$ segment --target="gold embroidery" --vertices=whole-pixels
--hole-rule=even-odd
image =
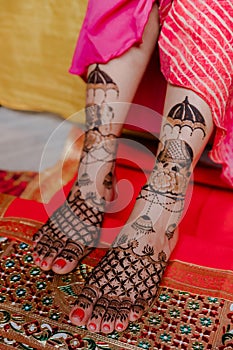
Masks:
[[[184,290],[188,292],[193,292],[203,294],[201,295],[216,296],[221,297],[228,300],[232,300],[233,296],[233,271],[227,271],[205,267],[200,266],[179,261],[170,261],[167,267],[160,286],[174,288],[178,290]]]
[[[7,217],[9,218],[0,218],[0,235],[3,236],[19,240],[26,243],[31,244],[31,239],[34,233],[37,232],[43,223],[38,222],[34,220],[28,219],[13,218]]]

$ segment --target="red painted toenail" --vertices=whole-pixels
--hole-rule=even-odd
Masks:
[[[95,331],[96,329],[96,325],[94,323],[90,323],[88,326],[88,327],[91,331]]]
[[[79,308],[77,309],[75,309],[71,315],[72,318],[75,318],[79,320],[80,321],[82,321],[84,317],[85,314],[83,310]]]
[[[54,266],[55,266],[61,269],[64,268],[65,264],[66,266],[66,261],[63,259],[57,259],[54,264]]]
[[[136,320],[138,317],[138,315],[137,314],[133,314],[133,318]]]
[[[110,326],[108,324],[104,324],[103,326],[103,330],[108,331],[110,330]]]
[[[46,261],[43,261],[41,265],[41,267],[47,267],[48,265]]]
[[[35,251],[33,254],[33,257],[37,257],[37,253]]]
[[[119,331],[123,330],[124,327],[122,323],[118,323],[116,327],[118,331],[119,329]]]
[[[39,257],[34,261],[38,263],[41,261]]]

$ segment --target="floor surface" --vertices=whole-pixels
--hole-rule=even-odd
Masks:
[[[72,127],[72,124],[55,115],[47,113],[25,112],[10,110],[0,106],[0,170],[28,170],[39,171],[53,165],[58,160],[63,148],[66,139],[69,132]]]

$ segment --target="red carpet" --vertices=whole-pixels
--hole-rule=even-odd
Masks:
[[[76,296],[77,278],[82,281],[85,276],[89,265],[94,265],[104,251],[98,249],[93,252],[72,278],[62,279],[36,270],[31,260],[31,250],[29,246],[2,240],[1,245],[1,277],[2,283],[0,296],[2,321],[0,323],[0,349],[21,349],[24,343],[26,349],[45,349],[54,349],[56,345],[63,344],[65,349],[187,349],[195,350],[200,349],[232,349],[233,345],[232,327],[233,281],[233,192],[220,180],[220,170],[199,165],[194,174],[194,186],[188,210],[180,225],[180,239],[165,273],[157,300],[152,310],[136,325],[132,324],[126,332],[106,337],[102,335],[96,337],[84,330],[78,330],[67,323],[67,308]],[[22,185],[14,181],[16,174],[1,171],[0,220],[1,235],[29,243],[32,235],[53,210],[64,200],[64,193],[62,189],[45,205],[35,201],[19,198],[20,194],[33,179],[34,174],[24,174]],[[116,213],[106,215],[102,241],[109,244],[125,221],[131,210],[137,194],[144,182],[149,169],[153,168],[153,160],[150,154],[146,155],[137,150],[122,146],[119,151],[119,161],[117,167],[117,177],[120,182],[122,196],[119,201],[127,204],[125,208]],[[46,288],[40,290],[38,282],[48,281]],[[63,188],[66,194],[69,190],[72,180]],[[124,160],[125,151],[129,155],[132,162]],[[135,163],[146,171],[136,169]],[[26,279],[30,281],[25,290]],[[50,331],[43,324],[50,325]],[[34,294],[36,303],[31,299]],[[18,283],[12,281],[21,278]],[[20,293],[26,293],[23,299]]]

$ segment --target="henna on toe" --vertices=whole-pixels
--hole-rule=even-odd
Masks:
[[[87,325],[87,329],[88,329],[92,332],[99,332],[101,329],[101,323],[104,315],[108,307],[110,301],[109,300],[109,299],[103,296],[102,295],[96,302],[93,308],[93,310],[91,316],[88,321]]]
[[[132,303],[129,299],[123,299],[120,303],[117,316],[115,322],[115,330],[119,332],[121,332],[128,328],[129,320],[129,316]]]
[[[85,285],[78,299],[75,303],[74,307],[71,311],[69,316],[72,323],[78,326],[86,325],[91,316],[93,309],[94,306],[96,302],[100,296],[100,293],[98,289],[93,286]]]
[[[51,269],[55,272],[61,274],[68,273],[74,269],[82,258],[90,252],[91,248],[97,244],[99,238],[101,225],[103,218],[103,205],[98,208],[86,203],[79,190],[78,190],[75,197],[71,201],[71,194],[68,198],[64,205],[58,209],[41,229],[36,234],[34,238],[35,245],[34,248],[34,258],[35,264],[43,270],[47,271]]]
[[[64,274],[72,270],[77,266],[78,262],[77,257],[81,257],[84,256],[84,247],[80,244],[68,239],[64,247],[54,261],[52,266],[52,270],[56,273],[60,274]],[[85,254],[88,252],[86,248],[85,253]]]
[[[78,298],[75,306],[70,315],[71,322],[77,325],[86,325],[89,330],[93,332],[102,332],[108,334],[114,331],[122,331],[126,329],[130,320],[136,321],[149,306],[153,303],[158,289],[158,284],[166,265],[166,257],[165,253],[161,252],[158,260],[154,260],[148,253],[137,254],[134,249],[139,246],[134,241],[126,245],[110,249],[102,260],[93,270],[88,279],[87,284]],[[85,314],[81,320],[75,320],[75,313],[78,309],[79,314],[83,310]],[[93,287],[97,291],[94,296],[90,297],[90,291],[93,291]],[[100,296],[98,300],[97,294]]]
[[[106,334],[111,333],[114,331],[115,327],[115,322],[117,317],[120,304],[120,301],[116,299],[111,299],[107,309],[102,319],[101,327],[101,331]]]
[[[129,315],[129,320],[133,322],[139,319],[147,308],[148,308],[148,305],[145,299],[140,297],[136,299],[136,300],[132,306]]]
[[[89,75],[87,81],[87,102],[85,110],[86,118],[86,128],[84,142],[78,172],[78,177],[69,194],[67,199],[63,205],[55,211],[51,217],[39,231],[35,234],[33,239],[34,243],[35,258],[35,263],[43,270],[47,270],[52,269],[54,272],[62,274],[72,271],[83,257],[90,252],[90,249],[96,246],[99,240],[101,226],[105,209],[106,201],[111,200],[112,194],[112,179],[117,145],[116,141],[117,137],[120,132],[121,124],[113,124],[115,116],[114,108],[106,101],[107,96],[105,84],[99,84],[98,78],[93,80],[93,76],[100,75],[105,77],[107,83],[116,93],[116,100],[119,95],[119,90],[117,84],[104,72],[97,66]],[[104,98],[100,99],[99,94],[95,94],[96,89],[103,90]]]

